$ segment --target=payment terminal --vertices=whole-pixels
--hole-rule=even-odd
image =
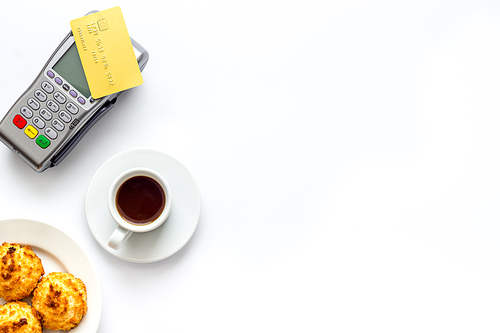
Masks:
[[[96,99],[92,98],[72,32],[70,32],[59,45],[34,81],[11,108],[0,123],[0,140],[21,158],[37,172],[42,172],[48,168],[56,166],[66,157],[92,126],[104,116],[114,105],[121,92]],[[148,51],[131,38],[133,48],[140,70],[144,69],[149,58]]]

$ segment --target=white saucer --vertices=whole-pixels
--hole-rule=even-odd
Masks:
[[[167,258],[181,249],[191,238],[197,228],[201,209],[201,198],[198,186],[189,171],[178,161],[172,157],[162,152],[149,149],[132,149],[120,153],[110,158],[99,168],[91,180],[86,193],[85,206],[87,221],[93,235],[99,244],[112,255],[127,261],[139,263],[146,263],[158,261]],[[109,239],[117,224],[110,215],[107,204],[107,195],[112,182],[116,177],[124,171],[135,167],[147,167],[160,173],[170,185],[172,196],[172,209],[167,221],[161,226],[153,231],[142,233],[133,233],[119,250],[114,250],[107,245]]]

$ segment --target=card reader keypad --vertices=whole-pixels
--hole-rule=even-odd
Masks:
[[[73,116],[77,115],[79,111],[79,107],[72,102],[68,102],[68,98],[63,92],[56,89],[53,83],[44,80],[40,85],[40,89],[34,90],[34,96],[27,99],[26,104],[20,108],[19,113],[13,118],[13,124],[20,129],[41,148],[44,149],[48,147],[52,140],[56,140],[61,132],[62,132],[68,127],[64,124],[70,124],[73,120]],[[56,78],[51,77],[58,84]]]

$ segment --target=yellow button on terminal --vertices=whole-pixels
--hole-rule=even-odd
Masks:
[[[24,131],[26,135],[32,139],[35,138],[38,133],[38,130],[36,129],[31,125],[29,125]]]

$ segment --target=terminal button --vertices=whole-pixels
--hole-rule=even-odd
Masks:
[[[31,125],[29,125],[25,130],[25,134],[32,139],[38,134],[38,130],[37,130]]]
[[[36,99],[30,98],[29,98],[27,102],[27,103],[32,109],[37,110],[40,108],[40,103],[35,100]]]
[[[52,122],[53,127],[57,130],[60,131],[64,130],[65,126],[64,125],[60,120],[56,119],[55,118]]]
[[[45,109],[43,109],[39,111],[40,114],[44,119],[48,121],[52,119],[52,114],[48,111]]]
[[[43,82],[42,82],[41,86],[44,91],[50,94],[51,93],[54,91],[54,88],[49,82],[45,81]]]
[[[19,114],[15,116],[13,120],[13,123],[20,129],[24,128],[24,127],[27,123],[27,121]]]
[[[59,105],[52,100],[49,100],[46,104],[49,109],[54,112],[57,112],[59,109]]]
[[[37,89],[34,94],[35,94],[35,96],[38,100],[42,102],[46,101],[47,97],[47,95],[43,92],[42,91]]]
[[[22,107],[21,107],[20,111],[23,116],[29,119],[33,117],[33,111],[31,111],[28,107],[24,106]]]
[[[66,104],[66,108],[69,112],[73,114],[77,114],[79,110],[77,106],[74,104],[70,102]]]
[[[37,128],[42,129],[45,127],[45,122],[40,118],[38,117],[36,117],[33,119],[33,123]]]
[[[63,94],[59,92],[55,92],[53,96],[55,100],[62,104],[66,102],[66,98]]]
[[[65,111],[61,111],[60,113],[59,111],[59,116],[64,122],[69,123],[71,120],[71,116],[66,112]]]
[[[41,135],[36,139],[36,142],[40,147],[44,149],[48,147],[50,144],[50,142],[45,136]]]
[[[57,138],[57,132],[53,129],[49,127],[48,126],[45,130],[45,134],[51,139],[53,140]]]

